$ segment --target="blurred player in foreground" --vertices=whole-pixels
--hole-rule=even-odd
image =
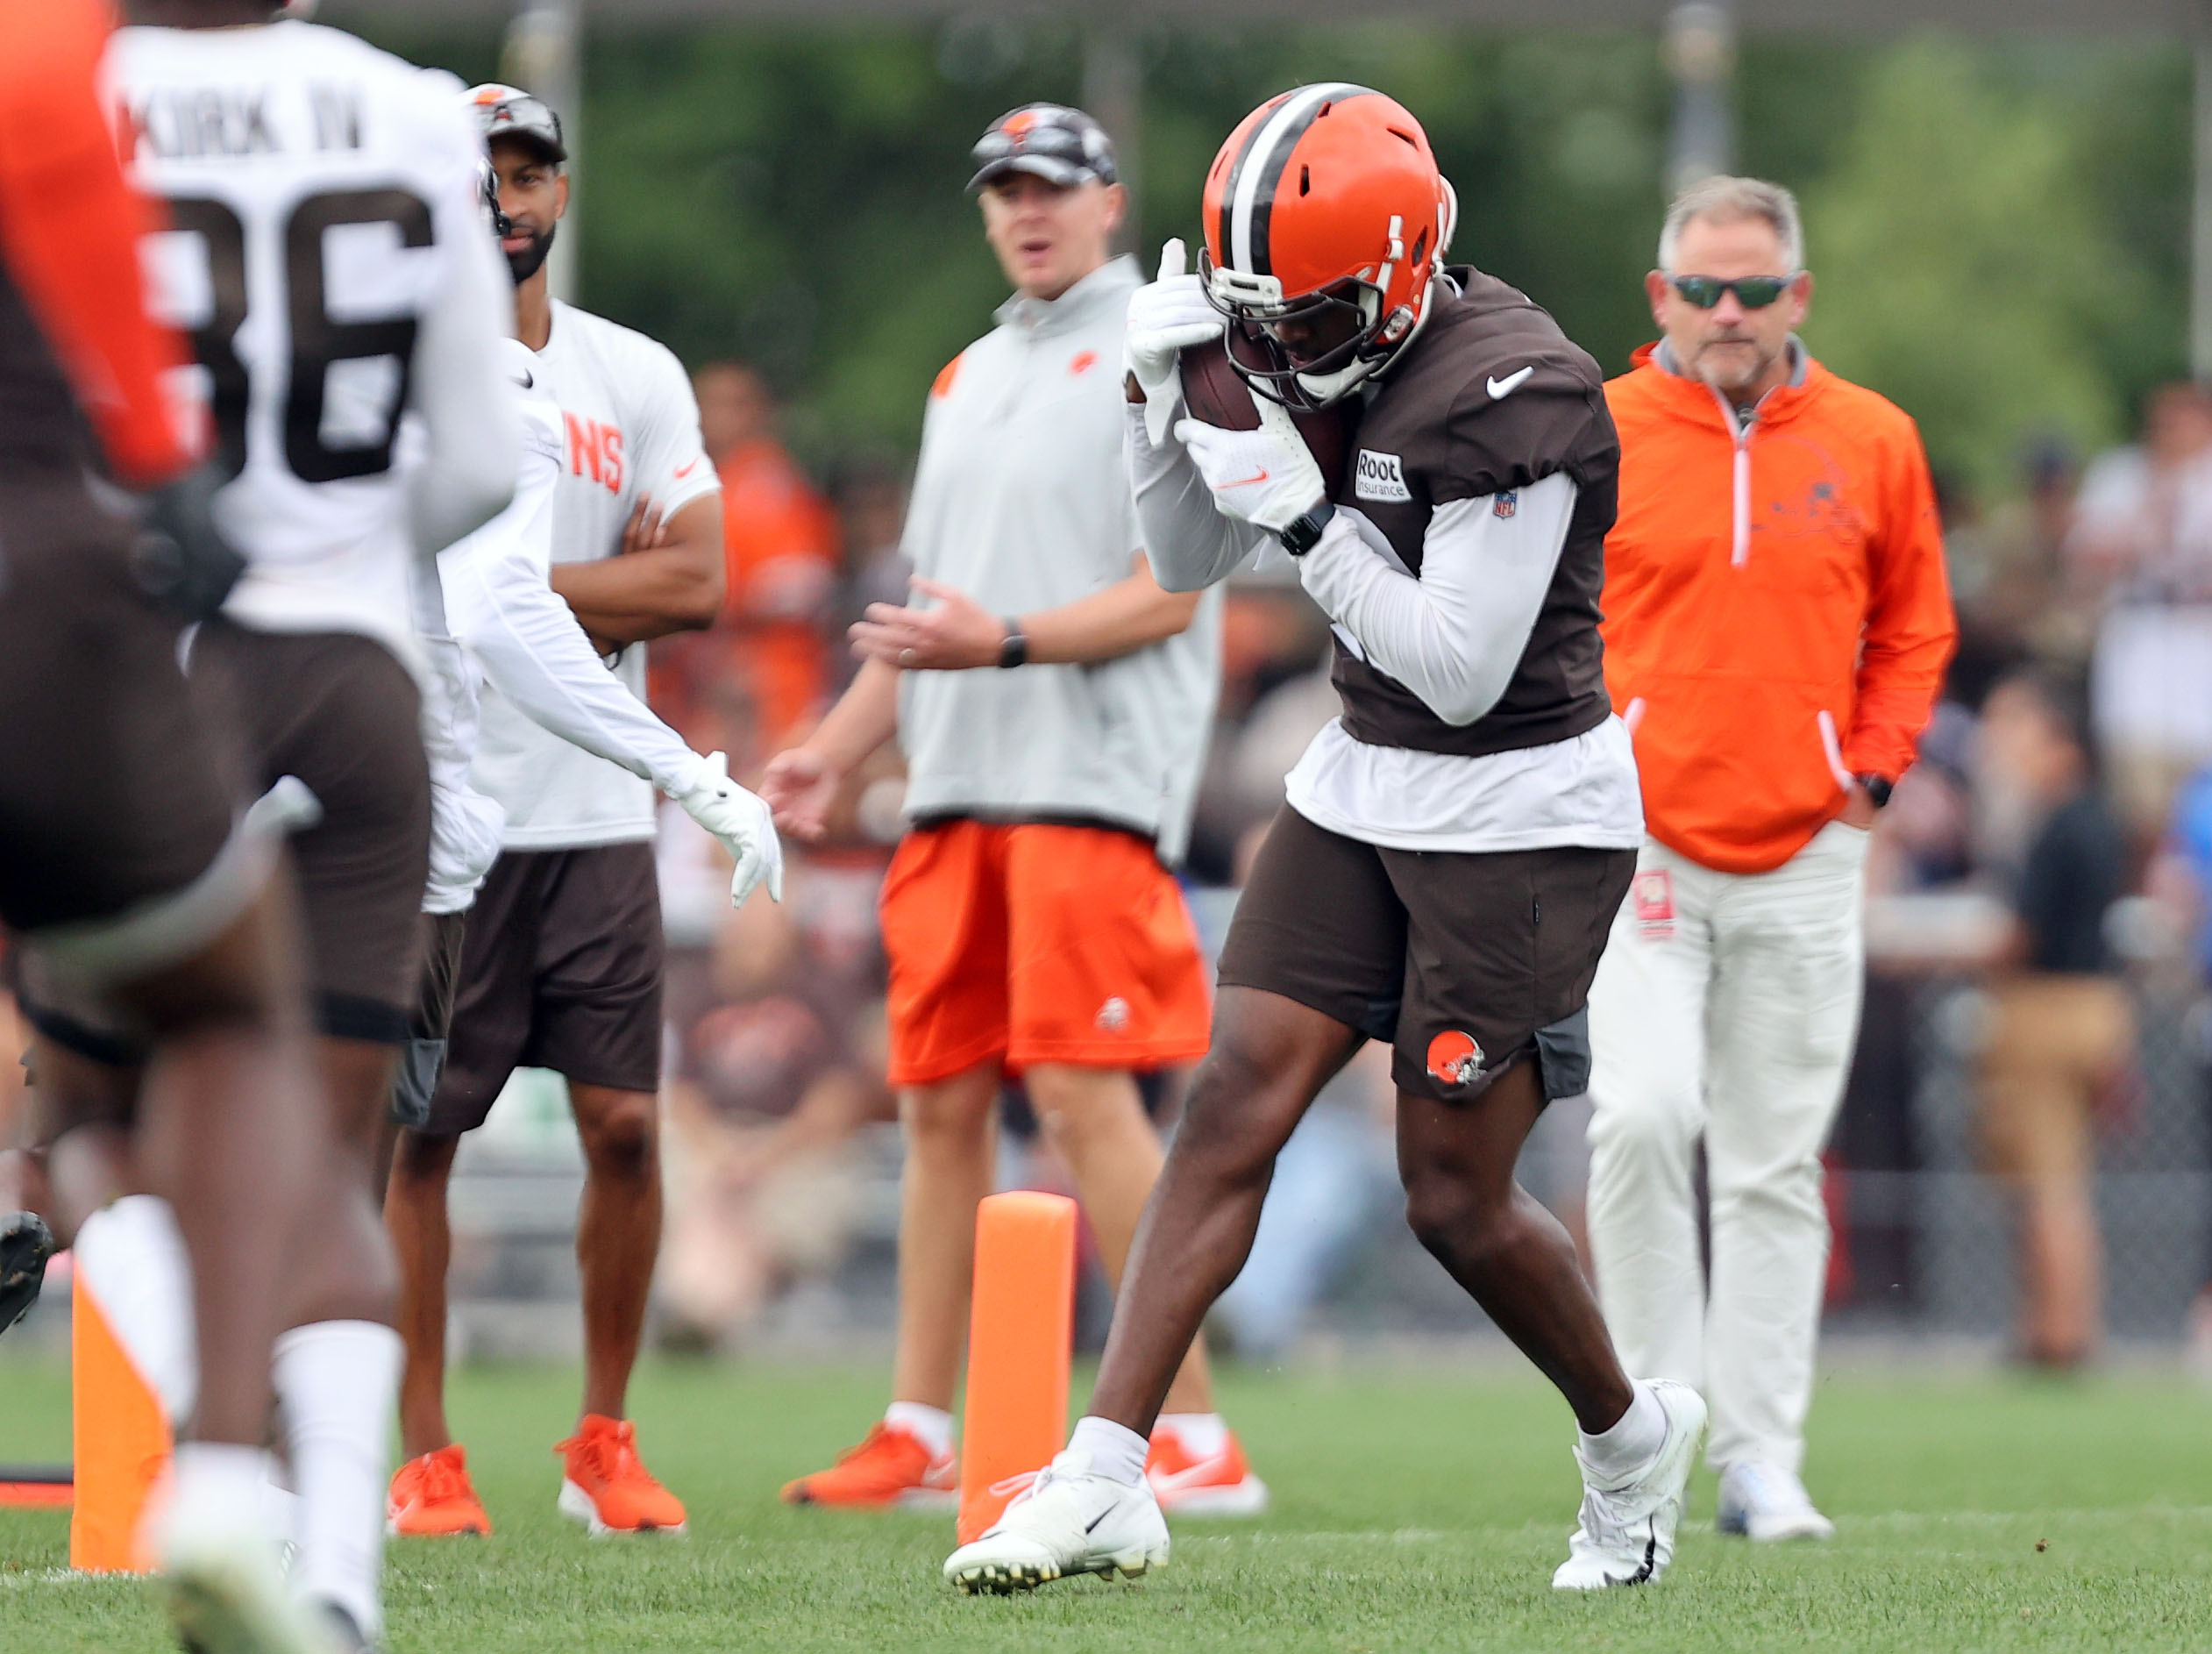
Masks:
[[[663,940],[654,856],[655,784],[543,726],[493,678],[483,697],[473,784],[505,809],[503,848],[467,919],[444,1072],[425,1118],[402,1137],[386,1212],[404,1273],[402,1326],[409,1345],[400,1415],[405,1462],[390,1486],[390,1517],[399,1533],[432,1535],[490,1529],[443,1411],[448,1183],[461,1134],[481,1124],[516,1066],[546,1066],[565,1076],[587,1170],[577,1235],[586,1346],[585,1390],[577,1432],[556,1447],[565,1466],[559,1508],[595,1533],[682,1529],[684,1506],[641,1465],[625,1406],[661,1235],[658,1131]],[[468,96],[494,168],[519,337],[531,353],[517,371],[526,391],[555,403],[565,450],[551,502],[551,584],[642,712],[647,638],[708,624],[721,604],[723,565],[719,481],[703,451],[691,387],[674,355],[649,339],[551,297],[544,265],[567,199],[566,149],[555,111],[515,87],[485,85]]]
[[[195,472],[158,376],[182,364],[181,345],[146,317],[137,244],[151,217],[126,189],[94,85],[108,18],[91,0],[52,0],[0,12],[0,916],[43,978],[143,1031],[148,1050],[135,1160],[140,1185],[171,1203],[193,1272],[177,1307],[199,1351],[198,1406],[178,1451],[165,1533],[156,1538],[180,1634],[212,1654],[311,1650],[320,1629],[288,1598],[262,1508],[273,1338],[302,1226],[335,1173],[295,982],[297,939],[273,839],[238,821],[219,747],[177,667],[177,629],[219,604],[241,566],[207,515],[208,475]],[[95,456],[81,438],[81,406],[114,480],[155,494],[138,534],[85,481]],[[116,788],[128,788],[160,808],[117,808]]]
[[[1665,338],[1606,391],[1623,442],[1619,519],[1606,545],[1606,675],[1613,702],[1633,729],[1650,834],[1592,994],[1592,1166],[1588,1211],[1596,1273],[1607,1318],[1631,1368],[1708,1390],[1723,1531],[1769,1540],[1832,1534],[1798,1479],[1829,1236],[1819,1159],[1842,1096],[1863,991],[1863,870],[1873,816],[1912,759],[1955,636],[1927,463],[1912,421],[1881,396],[1830,374],[1794,336],[1811,296],[1795,201],[1778,185],[1718,177],[1687,190],[1668,213],[1647,296]],[[1711,1191],[1711,1281],[1702,1265],[1692,1162],[1703,1140]]]
[[[215,517],[247,559],[238,584],[191,642],[192,678],[234,704],[249,788],[297,795],[309,820],[291,843],[308,942],[305,973],[338,1139],[339,1174],[288,1252],[293,1275],[273,1371],[298,1509],[293,1589],[317,1609],[326,1646],[368,1648],[381,1630],[381,1491],[399,1366],[391,1257],[371,1199],[372,1166],[416,987],[430,822],[411,588],[416,564],[500,510],[513,489],[516,422],[494,356],[509,314],[495,262],[482,246],[480,147],[443,89],[400,60],[246,0],[146,0],[111,48],[108,68],[122,144],[139,180],[166,196],[174,229],[151,243],[162,313],[192,332],[217,441]],[[192,1412],[190,1344],[154,1328],[188,1288],[163,1215],[123,1201],[88,1223],[80,1244],[144,1286],[140,1347],[179,1352],[151,1372],[176,1417]],[[40,1023],[39,1072],[58,1093],[127,1097],[137,1083],[128,1030],[76,1042],[61,1019]],[[420,465],[394,463],[404,418],[420,419],[426,439]]]
[[[1597,622],[1619,453],[1595,364],[1523,295],[1470,268],[1440,269],[1456,205],[1413,116],[1384,96],[1341,82],[1301,88],[1263,103],[1231,134],[1207,175],[1202,273],[1186,275],[1179,242],[1129,307],[1127,450],[1145,539],[1164,582],[1185,589],[1213,584],[1275,538],[1337,629],[1336,681],[1344,707],[1295,767],[1226,940],[1214,1034],[1134,1248],[1092,1400],[1069,1446],[985,1534],[947,1559],[944,1576],[967,1591],[1022,1590],[1072,1572],[1140,1573],[1168,1558],[1169,1534],[1142,1474],[1147,1436],[1181,1355],[1249,1251],[1275,1158],[1324,1083],[1369,1038],[1392,1041],[1408,1222],[1426,1246],[1568,1399],[1586,1494],[1556,1587],[1580,1589],[1655,1581],[1668,1565],[1705,1409],[1693,1390],[1625,1372],[1563,1228],[1513,1181],[1518,1151],[1546,1103],[1587,1086],[1586,995],[1643,830],[1628,736],[1605,699]],[[1261,413],[1257,430],[1225,430],[1183,417],[1178,351],[1224,339]],[[1334,490],[1278,401],[1326,407],[1364,394],[1355,459]]]
[[[771,762],[764,789],[792,831],[816,838],[843,779],[895,734],[908,758],[908,831],[885,879],[881,920],[890,966],[891,1082],[899,1087],[908,1153],[902,1179],[899,1343],[891,1408],[865,1441],[836,1465],[786,1487],[793,1502],[868,1506],[950,1501],[957,1481],[951,1411],[968,1322],[977,1204],[991,1190],[997,1103],[1003,1074],[1021,1073],[1047,1136],[1068,1164],[1110,1278],[1116,1285],[1161,1154],[1131,1072],[1191,1060],[1205,1051],[1208,997],[1195,932],[1170,873],[1184,851],[1220,674],[1218,600],[1163,592],[1149,567],[1120,456],[1120,349],[1135,267],[1109,253],[1126,202],[1106,134],[1082,111],[1041,103],[1002,116],[975,148],[985,233],[1016,293],[998,312],[999,326],[947,366],[933,387],[904,543],[918,573],[913,607],[872,604],[853,636],[867,663],[813,738]],[[1266,1493],[1216,1412],[1200,1349],[1184,1365],[1151,1448],[1163,1500],[1223,1515],[1257,1511]]]

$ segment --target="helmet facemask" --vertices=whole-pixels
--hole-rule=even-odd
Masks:
[[[1277,277],[1249,274],[1215,265],[1208,250],[1201,249],[1198,271],[1209,302],[1228,320],[1224,341],[1232,367],[1255,393],[1294,410],[1316,410],[1342,400],[1385,365],[1410,340],[1428,310],[1429,296],[1426,283],[1418,304],[1383,310],[1391,267],[1386,261],[1372,282],[1349,274],[1307,294],[1285,297]],[[1296,332],[1338,337],[1313,355],[1293,352],[1280,336],[1286,324]],[[1394,220],[1391,253],[1405,257]],[[1417,267],[1428,250],[1417,246],[1413,255]]]

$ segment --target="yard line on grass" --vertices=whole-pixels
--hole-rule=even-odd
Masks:
[[[136,1576],[117,1576],[83,1572],[65,1567],[32,1571],[0,1571],[0,1586],[7,1586],[96,1585],[136,1587],[143,1582]]]
[[[2009,1511],[1993,1511],[1966,1509],[1938,1512],[1895,1511],[1858,1515],[1842,1515],[1836,1518],[1840,1529],[1901,1529],[1946,1524],[1991,1527],[2010,1522],[2055,1522],[2111,1523],[2148,1516],[2196,1522],[2212,1521],[2212,1506],[2178,1506],[2153,1503],[2141,1506],[2045,1508]]]

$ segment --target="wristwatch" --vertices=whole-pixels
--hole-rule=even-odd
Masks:
[[[1018,617],[1006,617],[1002,621],[1006,634],[1001,643],[998,666],[1004,670],[1026,665],[1029,645],[1028,637],[1021,630]]]
[[[1329,526],[1329,518],[1336,515],[1336,501],[1324,500],[1301,517],[1293,517],[1277,537],[1291,557],[1301,557],[1311,551],[1322,531]]]
[[[1301,556],[1312,548],[1335,514],[1336,507],[1325,498],[1320,503],[1295,519],[1280,531],[1279,538],[1287,553],[1293,557]]]
[[[1866,773],[1854,777],[1867,795],[1874,809],[1879,810],[1887,806],[1893,794],[1895,783],[1891,779],[1877,773]]]

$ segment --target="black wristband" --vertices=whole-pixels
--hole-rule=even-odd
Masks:
[[[1320,503],[1295,520],[1280,531],[1279,538],[1286,552],[1293,557],[1301,556],[1317,543],[1326,527],[1334,516],[1336,509],[1333,502],[1324,499]]]
[[[1029,640],[1021,630],[1017,617],[1008,616],[1001,621],[1006,633],[1001,644],[998,666],[1003,669],[1015,668],[1027,664]]]
[[[1879,810],[1886,807],[1893,795],[1894,783],[1889,778],[1876,773],[1866,773],[1855,778],[1867,795],[1874,809]]]

